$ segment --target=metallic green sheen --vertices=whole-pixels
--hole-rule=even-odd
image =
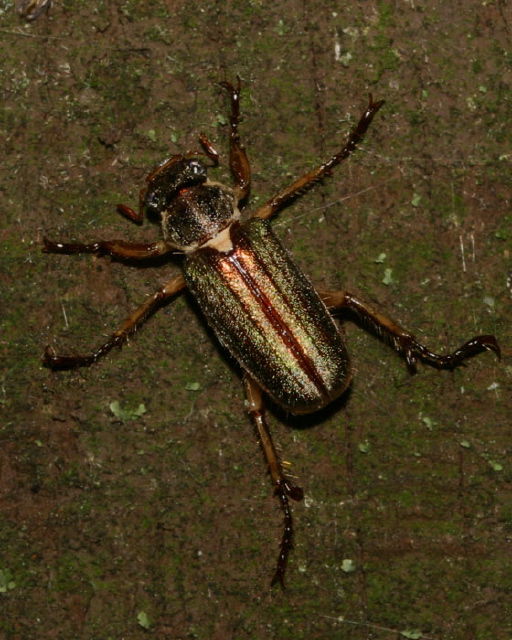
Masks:
[[[242,223],[234,222],[229,230],[233,248],[225,253],[208,246],[201,248],[186,258],[183,274],[189,288],[219,340],[238,361],[244,370],[280,405],[292,413],[309,413],[325,406],[345,390],[350,380],[349,357],[336,324],[311,284],[273,233],[268,222],[257,217]]]

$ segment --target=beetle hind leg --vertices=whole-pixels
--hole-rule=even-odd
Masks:
[[[282,464],[278,455],[265,419],[265,413],[261,390],[258,386],[247,374],[244,378],[244,383],[247,399],[248,411],[255,423],[274,487],[274,493],[279,499],[284,516],[284,525],[276,569],[270,585],[273,586],[279,582],[284,589],[284,580],[289,553],[293,548],[294,530],[293,519],[289,499],[300,501],[303,497],[303,492],[301,488],[293,484],[285,475]]]
[[[459,366],[463,365],[466,360],[487,350],[494,352],[500,359],[501,350],[495,337],[491,335],[481,335],[473,337],[452,353],[445,355],[434,353],[417,341],[415,337],[391,319],[373,309],[368,305],[355,296],[345,291],[319,291],[319,295],[329,309],[346,309],[356,316],[361,325],[368,329],[390,345],[403,356],[410,370],[415,373],[418,361],[422,361],[435,368],[452,370]]]

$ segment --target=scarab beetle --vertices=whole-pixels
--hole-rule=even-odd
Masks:
[[[141,223],[145,211],[159,214],[164,239],[147,245],[114,240],[82,244],[53,242],[44,237],[44,251],[65,254],[91,253],[129,261],[145,260],[179,251],[184,254],[182,273],[173,277],[140,306],[104,344],[88,355],[61,356],[46,348],[43,363],[51,369],[67,369],[90,365],[127,340],[164,301],[188,288],[195,297],[203,314],[222,345],[234,356],[242,368],[248,412],[255,423],[276,495],[284,514],[284,526],[272,585],[278,582],[283,586],[288,557],[293,545],[294,529],[289,499],[301,500],[304,492],[286,476],[266,422],[262,391],[292,414],[304,414],[318,410],[340,396],[348,387],[351,377],[349,357],[343,340],[329,310],[347,309],[366,328],[388,343],[404,358],[410,370],[415,371],[418,360],[441,369],[453,369],[480,352],[491,349],[500,358],[500,349],[494,335],[475,336],[450,355],[437,355],[418,342],[413,335],[347,291],[316,290],[271,230],[268,219],[326,176],[355,150],[383,103],[372,98],[343,148],[324,163],[297,180],[242,220],[240,211],[248,201],[251,179],[250,165],[238,131],[240,115],[240,81],[235,86],[226,82],[220,83],[230,94],[230,169],[235,183],[231,188],[208,178],[206,162],[217,166],[219,156],[204,134],[199,135],[202,151],[173,156],[155,169],[147,178],[147,186],[140,191],[139,213],[124,205],[118,205],[119,212]]]

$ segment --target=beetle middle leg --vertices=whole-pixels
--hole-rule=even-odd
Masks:
[[[163,302],[183,290],[187,286],[181,274],[169,281],[159,289],[128,317],[119,329],[102,345],[95,351],[87,355],[62,356],[54,354],[50,347],[46,347],[43,360],[43,365],[55,370],[70,369],[92,365],[109,352],[116,346],[121,347],[128,339],[157,309]]]
[[[265,412],[261,389],[249,376],[245,375],[244,380],[247,402],[247,409],[256,426],[274,488],[275,495],[279,498],[284,515],[284,527],[277,564],[276,570],[271,582],[271,586],[279,582],[284,589],[284,577],[289,553],[293,547],[293,538],[294,534],[292,514],[288,498],[298,501],[303,499],[303,492],[301,488],[293,484],[286,476],[271,436],[265,417]]]
[[[373,309],[354,295],[346,291],[332,291],[318,290],[319,295],[329,309],[347,310],[354,314],[360,323],[390,345],[404,357],[409,368],[412,372],[416,371],[418,361],[422,361],[436,368],[452,370],[463,364],[465,360],[487,350],[492,351],[500,358],[501,351],[495,337],[491,335],[481,335],[473,337],[452,353],[446,355],[436,354],[417,341],[415,337],[391,319]]]

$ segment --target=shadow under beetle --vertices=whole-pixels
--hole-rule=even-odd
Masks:
[[[139,213],[124,205],[118,205],[119,212],[140,223],[145,211],[156,213],[161,219],[164,240],[147,244],[132,243],[116,240],[86,244],[53,242],[44,237],[44,252],[65,254],[91,253],[129,261],[149,259],[178,251],[185,254],[182,273],[172,278],[142,304],[104,344],[88,355],[58,356],[47,346],[43,363],[51,369],[69,369],[93,364],[116,346],[122,346],[163,302],[187,288],[191,291],[218,339],[238,361],[243,370],[247,410],[255,423],[276,495],[284,514],[284,526],[272,585],[278,582],[283,586],[289,552],[293,548],[294,527],[289,499],[301,500],[304,492],[287,477],[266,422],[262,391],[291,414],[306,414],[320,409],[341,395],[348,387],[351,377],[350,361],[343,339],[328,309],[350,311],[361,325],[389,344],[404,358],[413,373],[419,360],[439,369],[453,369],[484,350],[491,350],[500,358],[500,348],[494,336],[488,335],[474,337],[448,356],[433,353],[399,325],[375,310],[347,291],[316,290],[273,233],[267,220],[327,175],[355,150],[384,101],[374,102],[371,94],[367,107],[343,148],[328,160],[281,191],[242,221],[240,211],[248,199],[251,181],[250,165],[238,131],[240,115],[240,81],[235,86],[226,82],[220,83],[230,94],[230,169],[235,183],[231,188],[209,179],[203,157],[216,167],[219,156],[203,133],[199,137],[203,151],[171,156],[147,177],[147,186],[141,190]]]

